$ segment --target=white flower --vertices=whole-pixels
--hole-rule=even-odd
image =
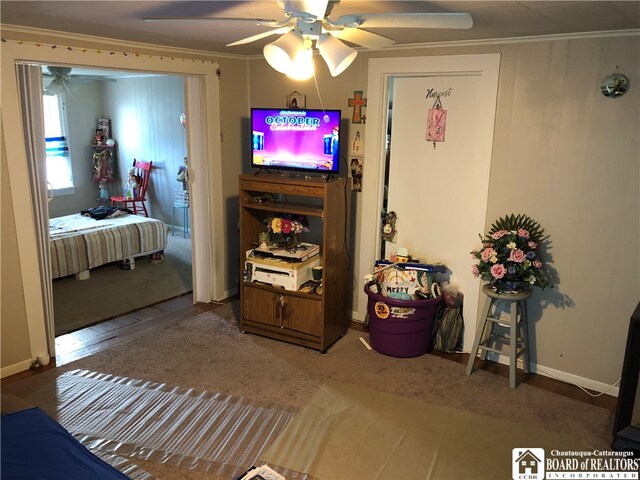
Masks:
[[[509,242],[506,246],[508,247],[506,248],[512,249],[510,250],[516,249],[517,246],[515,242]]]
[[[531,285],[535,284],[536,280],[536,277],[532,275],[530,276],[529,276],[527,280]]]

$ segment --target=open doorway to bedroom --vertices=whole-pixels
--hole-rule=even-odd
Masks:
[[[43,66],[43,96],[45,111],[45,134],[47,138],[47,179],[50,187],[48,208],[51,228],[74,220],[94,222],[76,229],[106,227],[105,232],[90,238],[86,236],[61,244],[59,255],[52,251],[54,321],[57,350],[63,350],[70,342],[69,334],[85,328],[106,332],[103,322],[108,319],[127,317],[130,324],[144,319],[132,312],[168,299],[187,295],[192,302],[193,281],[188,183],[185,170],[188,164],[184,98],[184,78],[179,76],[74,67]],[[162,245],[145,237],[149,227],[136,225],[129,230],[119,224],[123,217],[96,220],[83,216],[81,212],[111,206],[111,197],[126,194],[130,170],[135,162],[153,162],[146,197],[148,218],[158,220],[164,230],[152,230],[151,235],[164,238]],[[107,259],[119,258],[101,265],[100,258],[91,259],[91,268],[74,265],[85,252]],[[135,254],[123,261],[119,260],[129,243]],[[57,128],[49,129],[51,119],[58,120]],[[69,252],[72,244],[80,245],[79,251]],[[120,251],[105,255],[110,248]],[[132,206],[118,203],[122,208]],[[100,171],[102,163],[107,167]],[[105,239],[107,247],[100,242]]]

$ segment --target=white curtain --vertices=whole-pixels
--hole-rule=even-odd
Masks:
[[[43,90],[41,69],[39,65],[17,64],[17,76],[21,107],[22,118],[30,180],[30,191],[34,213],[40,270],[40,274],[47,340],[49,355],[55,357],[55,337],[49,239],[49,222],[47,192],[45,143],[43,105],[42,94]]]

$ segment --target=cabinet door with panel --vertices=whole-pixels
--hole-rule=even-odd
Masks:
[[[302,298],[295,296],[283,296],[285,304],[283,310],[283,326],[286,328],[319,337],[323,334],[322,304],[320,300]]]
[[[243,291],[242,302],[243,318],[258,323],[280,327],[281,323],[279,314],[281,306],[276,300],[274,293],[256,288],[246,286]]]

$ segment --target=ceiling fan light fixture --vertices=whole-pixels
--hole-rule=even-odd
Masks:
[[[70,94],[70,91],[64,81],[57,79],[53,79],[50,83],[45,90],[47,94],[53,95],[57,95]]]
[[[322,34],[316,42],[316,46],[327,65],[332,76],[335,77],[344,71],[353,61],[356,57],[358,52],[354,49],[346,45],[336,38],[329,34]]]
[[[301,48],[298,52],[293,62],[289,71],[285,72],[289,78],[296,80],[306,80],[312,77],[314,73],[313,53],[311,48]]]
[[[265,58],[271,67],[282,73],[288,74],[292,67],[299,53],[303,48],[304,39],[300,33],[294,30],[292,30],[283,35],[277,40],[266,45],[263,49],[263,53]]]

